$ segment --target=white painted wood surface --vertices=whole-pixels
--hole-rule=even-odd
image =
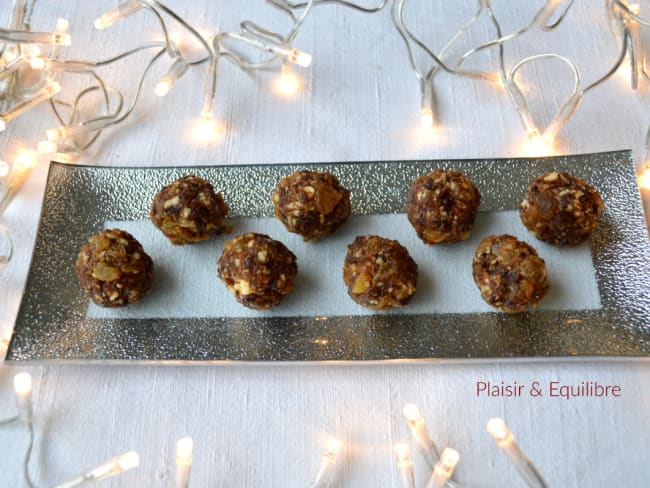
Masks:
[[[12,376],[23,369],[33,374],[37,437],[32,470],[39,486],[51,486],[130,448],[141,452],[141,467],[101,486],[170,486],[173,479],[173,452],[176,439],[189,434],[196,441],[191,487],[244,486],[305,487],[316,473],[325,439],[331,434],[343,440],[344,448],[336,468],[335,485],[349,487],[396,487],[399,482],[391,445],[409,436],[400,412],[405,401],[418,402],[438,446],[450,445],[462,452],[456,479],[470,486],[524,486],[485,430],[485,422],[492,416],[505,416],[523,447],[553,487],[597,487],[614,486],[645,487],[650,479],[650,364],[646,361],[553,361],[527,362],[310,366],[295,364],[280,366],[41,366],[0,368],[0,413],[13,413]],[[153,80],[133,120],[106,135],[87,160],[116,165],[156,165],[523,156],[524,133],[505,93],[481,82],[440,76],[436,83],[443,126],[434,140],[424,140],[419,132],[419,93],[401,41],[391,25],[388,9],[371,17],[331,4],[316,9],[296,41],[299,47],[315,56],[312,68],[303,72],[304,88],[294,99],[286,100],[270,92],[276,73],[244,74],[224,63],[220,72],[217,113],[229,123],[224,140],[204,146],[190,141],[188,126],[201,109],[202,73],[189,72],[165,100],[153,96]],[[647,123],[647,88],[635,94],[618,74],[586,99],[569,125],[560,134],[559,153],[577,153],[632,148],[640,158]],[[575,59],[588,83],[606,71],[620,49],[608,30],[604,2],[578,0],[566,23],[554,33],[533,32],[508,49],[510,65],[522,55],[553,50]],[[116,2],[71,0],[64,2],[38,0],[31,25],[37,30],[51,28],[57,15],[70,18],[74,45],[69,52],[76,57],[99,59],[156,34],[155,23],[143,13],[102,33],[91,28],[93,19]],[[46,171],[45,164],[33,173],[5,216],[18,246],[13,264],[0,275],[0,331],[7,339],[17,312],[35,236]],[[622,386],[622,398],[561,400],[550,398],[476,399],[475,382],[547,382],[556,380],[575,385],[587,380]],[[169,1],[169,5],[200,27],[233,31],[245,17],[271,27],[286,28],[287,20],[261,1]],[[412,1],[406,16],[415,31],[439,47],[474,10],[473,2]],[[0,138],[2,152],[8,159],[21,143],[33,146],[55,122],[44,107],[16,121]],[[22,487],[20,463],[26,437],[19,427],[0,429],[0,486]],[[541,2],[493,2],[507,33],[525,24]],[[563,95],[554,91],[559,75],[554,69],[537,82],[543,93],[530,99],[558,103]],[[487,38],[490,32],[484,23],[471,35],[474,41]],[[418,481],[425,482],[422,459],[416,459]],[[130,72],[116,69],[114,73],[124,86]],[[548,107],[540,117],[550,119],[553,110]]]

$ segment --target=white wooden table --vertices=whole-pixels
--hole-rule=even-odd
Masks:
[[[321,450],[328,436],[337,436],[344,444],[335,475],[335,485],[350,487],[395,487],[399,482],[391,446],[409,436],[400,408],[409,400],[418,404],[438,446],[453,446],[462,453],[456,479],[470,486],[524,486],[511,466],[484,429],[489,417],[504,416],[520,442],[553,487],[647,486],[650,479],[650,364],[646,361],[558,361],[554,360],[321,366],[100,366],[75,365],[0,367],[0,413],[13,414],[12,376],[22,370],[34,375],[34,405],[37,430],[32,472],[39,486],[52,486],[122,452],[135,448],[141,455],[141,467],[101,486],[171,486],[175,440],[189,434],[196,442],[191,486],[307,486],[319,467]],[[224,63],[218,83],[217,113],[229,124],[224,140],[202,145],[191,140],[189,126],[201,111],[202,73],[190,71],[164,100],[153,96],[153,78],[134,119],[109,133],[85,159],[106,164],[151,166],[201,164],[526,156],[523,130],[506,94],[485,83],[440,75],[436,83],[443,125],[434,139],[423,139],[419,130],[419,91],[387,9],[370,17],[332,4],[316,8],[297,40],[298,47],[314,55],[313,67],[303,72],[304,88],[292,99],[281,98],[270,90],[277,73],[245,74]],[[640,159],[647,124],[647,85],[638,93],[632,92],[623,76],[616,76],[589,96],[561,135],[557,153],[580,153],[632,148]],[[620,48],[608,30],[604,2],[577,1],[565,24],[554,33],[533,32],[507,50],[509,63],[534,52],[558,51],[575,59],[588,83],[607,71]],[[144,13],[102,32],[92,29],[93,19],[116,2],[71,0],[64,2],[38,0],[31,25],[37,30],[51,28],[57,16],[70,19],[73,57],[99,59],[156,35],[155,24]],[[31,176],[4,216],[18,245],[13,263],[0,276],[0,332],[6,343],[16,316],[34,242],[47,167],[44,163]],[[207,2],[170,0],[169,6],[204,29],[236,30],[241,19],[249,18],[278,29],[287,29],[288,21],[261,0]],[[557,381],[576,385],[585,380],[622,386],[622,397],[602,399],[512,398],[476,398],[476,381],[531,383]],[[474,2],[411,2],[406,17],[416,32],[438,47],[473,13]],[[44,106],[17,120],[0,137],[3,156],[9,159],[22,143],[33,147],[56,122]],[[0,429],[0,486],[22,487],[20,464],[26,437],[21,427]],[[552,87],[565,83],[554,65],[546,79],[538,78],[543,94],[531,94],[531,106],[548,119],[563,96]],[[494,2],[506,33],[523,26],[541,2]],[[472,40],[487,39],[491,32],[483,23],[474,30]],[[422,460],[416,457],[416,475],[421,483],[426,475]],[[126,70],[116,73],[126,87],[132,74]],[[495,62],[487,55],[482,64]]]

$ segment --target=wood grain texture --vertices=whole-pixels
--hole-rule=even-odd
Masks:
[[[462,454],[457,479],[470,486],[525,486],[485,431],[485,422],[492,416],[504,416],[527,453],[554,487],[606,487],[613,475],[625,486],[644,487],[650,477],[646,454],[650,449],[650,364],[646,361],[529,362],[308,366],[296,364],[270,367],[44,366],[0,369],[0,412],[12,413],[11,379],[17,371],[28,370],[33,374],[37,440],[32,470],[39,486],[50,486],[131,448],[141,452],[141,467],[102,486],[170,486],[173,475],[174,442],[185,434],[195,438],[192,486],[307,486],[319,467],[321,449],[328,435],[340,437],[345,446],[335,472],[336,487],[396,487],[399,483],[391,445],[409,437],[400,411],[406,401],[418,402],[437,445],[456,447]],[[524,133],[506,94],[485,83],[441,75],[435,80],[442,123],[434,139],[424,140],[419,131],[419,87],[409,68],[402,42],[392,27],[388,10],[370,17],[332,4],[314,9],[295,45],[315,56],[311,69],[302,71],[304,89],[290,101],[270,93],[276,72],[244,74],[227,64],[221,65],[216,111],[229,125],[223,140],[205,146],[192,142],[188,129],[200,112],[203,84],[201,70],[190,71],[164,100],[153,96],[154,75],[135,117],[128,124],[108,131],[87,160],[116,165],[158,165],[523,156]],[[634,94],[624,78],[617,76],[592,92],[560,135],[558,151],[566,154],[632,148],[640,158],[647,122],[647,87]],[[608,30],[604,4],[578,0],[566,22],[554,33],[531,32],[508,48],[508,65],[533,52],[558,51],[576,60],[588,84],[606,71],[620,49]],[[70,56],[100,59],[157,34],[154,21],[142,13],[103,32],[92,29],[93,18],[117,2],[71,0],[67,2],[37,0],[32,25],[35,30],[48,30],[58,16],[70,18],[73,41]],[[12,265],[0,275],[0,333],[8,338],[17,312],[35,236],[46,171],[45,164],[35,171],[5,216],[18,246]],[[271,27],[287,29],[287,20],[261,0],[202,2],[170,0],[168,5],[204,29],[236,30],[241,19],[249,18]],[[622,385],[622,398],[564,400],[547,398],[477,399],[475,381],[530,383],[534,381],[578,384],[583,380]],[[406,17],[413,30],[438,47],[473,13],[474,2],[410,2]],[[55,122],[44,106],[15,121],[0,137],[6,159],[22,144],[34,145]],[[531,103],[542,121],[550,119],[567,83],[558,67],[551,65],[545,77],[530,79]],[[19,427],[0,430],[0,485],[22,486],[19,464],[26,436]],[[498,1],[493,3],[507,33],[524,25],[541,2]],[[468,46],[492,35],[486,22],[473,28]],[[128,87],[127,62],[106,77]],[[82,84],[72,76],[64,80],[64,95]],[[422,460],[415,458],[419,483],[427,477]],[[494,56],[488,53],[477,65],[494,66]]]

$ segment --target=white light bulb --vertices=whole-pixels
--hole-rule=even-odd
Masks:
[[[341,442],[334,438],[330,438],[327,442],[326,447],[326,451],[327,453],[336,455],[340,450],[341,446]]]
[[[66,19],[62,18],[58,18],[56,22],[56,30],[62,32],[67,32],[69,28],[69,21]]]
[[[168,94],[171,88],[171,84],[168,80],[164,79],[163,79],[156,85],[155,90],[155,94],[160,97],[164,96]]]
[[[487,430],[494,439],[498,442],[506,440],[511,434],[504,420],[500,418],[493,418],[489,420],[487,426]]]
[[[6,124],[4,120],[0,120],[0,132],[3,132],[6,128]]]
[[[137,452],[133,451],[130,451],[118,457],[117,464],[120,470],[124,471],[135,468],[139,465],[139,456]]]
[[[44,70],[46,67],[46,61],[44,58],[40,57],[33,57],[29,60],[30,66],[31,68],[35,70]]]
[[[178,440],[176,446],[176,462],[180,464],[192,464],[193,446],[193,441],[191,437],[186,437]]]
[[[403,413],[407,420],[411,422],[415,422],[422,418],[419,409],[415,404],[411,403],[407,403],[403,408]]]
[[[14,390],[17,395],[23,397],[31,394],[32,390],[32,376],[28,373],[24,372],[17,374],[14,378]]]
[[[282,66],[282,71],[275,84],[275,91],[279,94],[285,97],[291,97],[297,92],[300,87],[300,80],[292,71],[289,64],[285,62]]]
[[[13,383],[16,396],[16,401],[20,417],[24,420],[30,421],[32,417],[32,403],[31,399],[32,391],[32,376],[28,373],[24,372],[16,375]]]
[[[638,177],[638,179],[639,187],[645,190],[650,190],[650,165],[647,165],[641,172]]]
[[[399,444],[395,445],[395,451],[398,463],[398,467],[407,466],[411,466],[412,464],[410,454],[410,450],[408,445],[404,443]]]
[[[452,472],[459,460],[459,452],[451,448],[445,448],[441,456],[440,463],[446,468]]]
[[[309,67],[312,62],[312,57],[310,54],[306,53],[296,50],[295,49],[293,54],[292,61],[296,64],[302,67]]]
[[[46,140],[48,141],[40,141],[38,144],[37,149],[39,153],[44,154],[48,154],[55,153],[57,150],[57,144],[50,140]]]
[[[422,126],[428,128],[433,127],[433,113],[431,109],[429,108],[423,108],[420,113],[420,117],[421,123]]]

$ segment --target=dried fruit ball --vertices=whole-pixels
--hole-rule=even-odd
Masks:
[[[540,258],[533,247],[510,235],[505,234],[497,236],[488,236],[480,242],[475,251],[473,262],[473,278],[481,292],[482,298],[489,304],[497,309],[509,312],[517,312],[525,310],[529,307],[535,305],[544,298],[548,290],[546,266],[544,260]]]
[[[163,232],[173,244],[180,245],[189,244],[206,240],[214,234],[220,234],[226,231],[223,221],[229,210],[220,193],[216,193],[210,183],[204,179],[196,176],[185,176],[166,186],[155,195],[150,212],[150,217],[153,224]]]
[[[81,286],[89,297],[100,306],[109,307],[116,307],[123,306],[137,302],[149,291],[152,282],[153,264],[151,259],[144,251],[142,246],[131,234],[119,229],[113,229],[100,232],[90,237],[80,250],[75,267]]]
[[[348,288],[348,293],[353,300],[362,306],[373,309],[385,309],[397,306],[404,306],[409,302],[416,290],[418,275],[417,265],[408,252],[399,242],[371,235],[358,236],[348,247],[348,251],[343,268],[343,279]]]
[[[536,238],[551,244],[565,246],[574,246],[586,240],[595,228],[599,217],[604,208],[604,203],[599,193],[584,180],[563,172],[550,172],[534,179],[529,186],[527,193],[520,206],[520,216],[523,223]]]
[[[225,244],[223,252],[218,262],[218,273],[220,278],[241,304],[247,307],[255,309],[267,309],[280,303],[284,297],[294,289],[294,283],[297,272],[296,256],[282,243],[263,234],[247,233],[236,237]]]
[[[347,219],[351,210],[349,191],[343,187],[334,175],[324,172],[300,170],[280,180],[272,195],[276,217],[284,224],[288,231],[299,234],[307,241],[315,239],[329,234],[344,223]]]
[[[408,196],[407,216],[420,238],[427,244],[452,243],[467,239],[470,234],[479,208],[481,197],[479,192],[469,178],[462,172],[450,170],[439,169],[413,180]]]

